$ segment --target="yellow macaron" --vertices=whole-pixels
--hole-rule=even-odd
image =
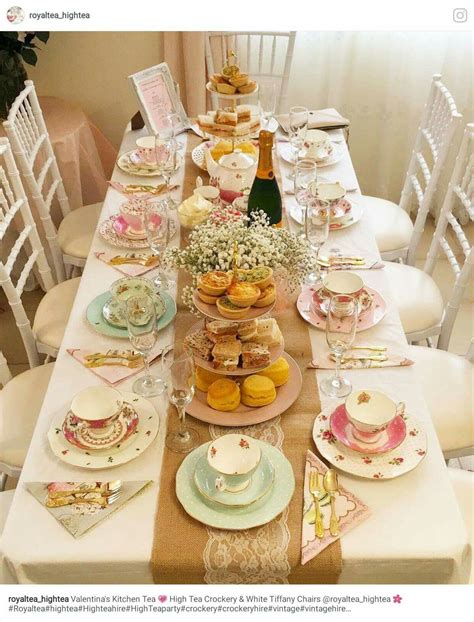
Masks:
[[[222,376],[218,374],[204,368],[196,366],[195,371],[195,384],[198,390],[206,392],[208,391],[210,385],[217,380],[222,378]]]
[[[235,410],[239,405],[241,400],[240,395],[240,390],[239,386],[236,382],[226,378],[223,378],[215,381],[209,386],[207,396],[207,403],[213,408],[220,411],[226,412]]]
[[[276,390],[273,381],[269,378],[256,374],[255,374],[250,376],[246,377],[242,385],[242,390],[241,399],[244,404],[251,407],[259,407],[267,405],[273,402],[276,397]]]
[[[276,387],[281,386],[287,382],[289,377],[289,365],[287,361],[284,357],[279,357],[273,364],[263,370],[259,372],[259,374],[268,378],[271,379]]]

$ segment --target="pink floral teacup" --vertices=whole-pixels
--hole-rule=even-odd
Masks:
[[[110,387],[100,386],[93,386],[80,391],[73,399],[70,406],[70,411],[79,423],[95,429],[103,429],[105,436],[109,431],[109,427],[119,415],[123,408],[124,402],[120,392]]]
[[[390,398],[382,392],[373,390],[359,390],[351,393],[346,399],[345,406],[347,417],[353,427],[353,434],[359,440],[366,443],[374,443],[378,441],[383,431],[385,431],[394,418],[404,410],[404,406],[403,401],[397,404]]]

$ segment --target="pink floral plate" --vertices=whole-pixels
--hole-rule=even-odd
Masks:
[[[320,454],[330,463],[342,471],[363,478],[380,480],[385,479],[392,479],[405,474],[417,467],[427,453],[427,442],[425,433],[416,418],[406,413],[400,415],[404,420],[407,432],[404,441],[397,447],[384,453],[364,453],[351,449],[340,443],[331,429],[331,417],[334,407],[326,409],[315,418],[313,429],[313,439]]]
[[[322,284],[314,289],[313,298],[313,306],[317,312],[325,316],[327,315],[328,308],[331,295],[324,287]],[[372,305],[373,299],[372,295],[368,293],[367,289],[364,286],[358,297],[359,315],[360,315],[368,311]]]
[[[313,297],[315,289],[308,287],[304,287],[297,300],[297,308],[302,318],[315,327],[322,330],[326,330],[326,317],[321,313],[317,312],[313,303]],[[357,332],[363,331],[373,327],[381,321],[385,315],[386,311],[386,302],[378,291],[369,287],[364,288],[372,297],[373,301],[371,307],[358,318]]]
[[[113,225],[114,230],[117,234],[117,235],[126,237],[127,239],[136,240],[145,240],[147,236],[145,231],[137,232],[139,233],[134,232],[123,216],[120,215],[114,220]]]
[[[404,420],[401,416],[397,416],[390,424],[387,429],[381,435],[380,439],[375,443],[371,444],[362,442],[355,437],[353,433],[353,426],[348,419],[343,403],[332,413],[330,420],[330,428],[336,439],[355,451],[366,454],[380,454],[394,449],[400,445],[404,440],[406,436],[406,424]]]

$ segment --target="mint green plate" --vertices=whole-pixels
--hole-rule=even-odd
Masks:
[[[292,467],[290,463],[280,451],[267,443],[259,441],[263,454],[272,463],[274,470],[274,484],[266,495],[251,505],[244,507],[227,507],[208,500],[198,492],[194,479],[195,470],[200,459],[206,454],[209,443],[204,444],[196,449],[184,459],[176,475],[176,494],[185,511],[191,516],[202,523],[211,527],[230,530],[237,530],[248,529],[266,524],[279,515],[288,505],[293,495],[295,483]]]
[[[128,332],[126,328],[122,328],[116,327],[110,324],[104,319],[102,311],[104,306],[111,297],[110,292],[106,292],[96,297],[88,306],[86,314],[87,320],[94,330],[107,336],[112,337],[128,339]],[[177,312],[175,300],[167,293],[160,291],[160,295],[165,305],[165,312],[160,318],[157,323],[157,329],[160,330],[166,327],[173,319]]]

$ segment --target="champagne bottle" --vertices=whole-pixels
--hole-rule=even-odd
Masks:
[[[257,173],[250,192],[248,203],[248,215],[250,218],[250,224],[253,222],[251,217],[253,212],[263,211],[268,216],[270,225],[274,225],[280,227],[282,223],[282,203],[280,191],[273,170],[272,156],[273,138],[273,133],[262,129],[259,134],[259,157]]]

